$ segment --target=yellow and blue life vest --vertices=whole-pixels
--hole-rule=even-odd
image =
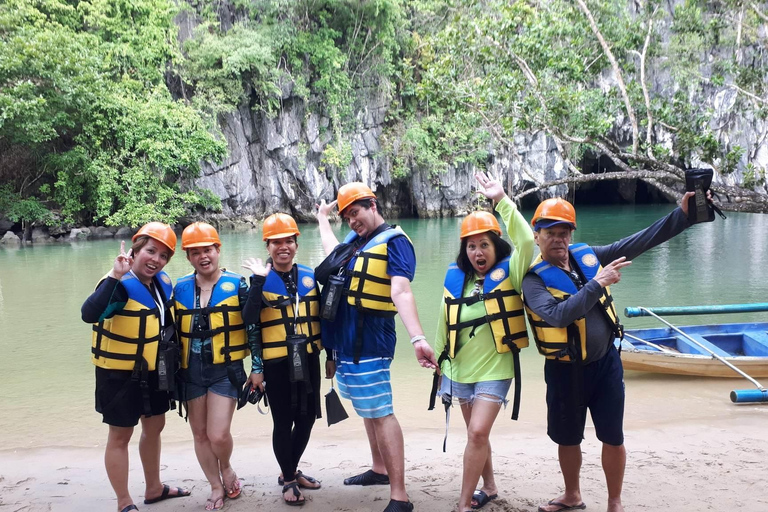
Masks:
[[[159,310],[156,301],[149,289],[133,273],[127,273],[119,281],[128,293],[128,300],[123,308],[112,316],[93,325],[92,348],[92,362],[98,367],[111,370],[128,370],[140,369],[146,363],[145,371],[155,371],[157,356],[162,329]],[[170,299],[172,291],[172,280],[165,272],[161,271],[156,276],[155,284],[160,283],[165,301],[163,305],[166,314],[172,314],[172,305]]]
[[[478,326],[488,322],[492,332],[497,353],[509,352],[513,346],[519,350],[529,345],[522,300],[509,278],[509,256],[498,262],[485,276],[482,293],[466,297],[462,296],[467,276],[454,262],[450,265],[446,274],[444,284],[444,296],[447,331],[446,355],[453,359],[458,349],[457,342],[460,331],[470,327],[474,330]],[[482,300],[485,307],[486,315],[469,322],[460,322],[462,305],[471,305]]]
[[[212,339],[213,364],[220,364],[243,359],[249,354],[246,331],[241,312],[242,308],[239,298],[240,275],[222,269],[221,277],[213,287],[208,305],[203,308],[196,308],[196,284],[194,272],[179,279],[174,289],[179,335],[182,347],[181,368],[188,368],[191,339]],[[208,331],[193,331],[193,320],[195,314],[208,314]]]
[[[585,360],[587,356],[586,341],[587,332],[585,318],[578,319],[567,327],[558,328],[550,325],[526,305],[527,312],[538,351],[548,358],[562,361]],[[528,270],[540,277],[551,294],[559,301],[564,301],[579,290],[565,271],[543,260],[539,254]],[[594,278],[602,268],[596,254],[587,244],[581,243],[569,246],[570,254],[584,278],[588,281]],[[617,336],[621,337],[622,331],[610,291],[610,287],[606,286],[599,301]]]
[[[411,242],[405,233],[398,227],[392,227],[381,232],[372,237],[364,246],[355,252],[350,263],[352,270],[347,291],[347,302],[362,312],[382,316],[393,316],[397,314],[397,309],[391,298],[391,276],[387,273],[388,255],[388,242],[395,237],[403,236]],[[360,237],[353,231],[345,238],[344,243],[353,243]]]
[[[307,336],[307,351],[311,353],[322,350],[320,338],[320,298],[317,291],[313,270],[306,266],[297,264],[297,280],[296,285],[299,301],[299,311],[295,317],[296,297],[289,294],[282,278],[273,270],[267,275],[262,292],[264,304],[261,309],[260,322],[263,357],[264,361],[287,357],[288,353],[286,339],[289,334],[302,334]]]

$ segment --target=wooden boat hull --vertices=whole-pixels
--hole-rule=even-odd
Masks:
[[[671,356],[662,353],[646,354],[639,352],[622,351],[621,358],[624,369],[627,370],[656,373],[696,376],[732,378],[742,378],[738,374],[721,362],[711,357],[701,356],[687,356],[683,355]],[[724,358],[729,362],[754,378],[768,377],[768,360],[761,358],[751,360],[735,357],[737,358]]]
[[[737,373],[692,342],[669,328],[663,328],[628,330],[623,341],[615,340],[622,346],[621,359],[625,370],[706,377],[739,378]],[[768,377],[768,323],[748,323],[746,324],[723,324],[679,327],[685,333],[754,378]]]

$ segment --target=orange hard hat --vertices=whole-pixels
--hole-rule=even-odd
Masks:
[[[476,211],[471,213],[462,221],[460,237],[462,239],[473,235],[489,231],[494,231],[498,236],[502,235],[500,226],[494,215],[485,211]]]
[[[289,215],[282,213],[275,213],[264,220],[262,228],[263,232],[263,240],[283,238],[300,234],[296,221]]]
[[[134,243],[139,236],[147,236],[163,244],[171,251],[171,255],[175,254],[175,249],[177,238],[173,230],[169,225],[159,222],[149,222],[140,228],[136,234],[131,238]]]
[[[202,222],[196,222],[187,226],[182,233],[182,249],[185,250],[196,247],[203,247],[213,245],[220,246],[221,244],[217,231],[212,225]]]
[[[367,198],[371,198],[375,199],[376,197],[370,188],[362,183],[358,182],[354,182],[341,186],[338,192],[337,201],[340,214],[349,206],[356,201]]]
[[[576,217],[575,210],[572,204],[563,198],[555,197],[557,198],[551,198],[541,202],[538,206],[531,221],[532,227],[536,230],[553,226],[557,224],[568,224],[572,229],[576,229]]]

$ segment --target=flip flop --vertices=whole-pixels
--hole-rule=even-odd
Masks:
[[[471,509],[479,509],[481,508],[491,501],[497,498],[498,494],[488,495],[482,490],[476,490],[473,494],[472,499],[478,503],[475,505],[471,505]]]
[[[215,501],[209,498],[206,501],[205,511],[213,511],[222,510],[224,507],[224,497],[220,497],[215,500]],[[221,505],[217,507],[217,503],[221,503]],[[209,508],[209,504],[211,504],[211,508]]]
[[[138,508],[135,504],[131,504],[122,509],[122,511],[120,512],[129,512],[134,510],[138,511],[139,510]]]
[[[302,495],[299,489],[298,483],[295,481],[291,483],[284,486],[282,490],[283,495],[287,492],[292,489],[294,495],[297,499],[296,501],[292,501],[286,500],[284,496],[283,497],[284,501],[287,505],[294,506],[301,506],[305,504],[306,500]]]
[[[586,509],[586,504],[583,502],[577,505],[570,506],[566,504],[559,501],[554,500],[550,500],[546,505],[551,505],[559,507],[556,511],[550,511],[553,512],[559,512],[575,510],[581,510]],[[542,506],[538,506],[538,512],[551,512],[549,511],[545,511]]]
[[[163,491],[161,495],[157,497],[150,499],[145,499],[143,504],[151,504],[170,499],[190,496],[191,492],[188,490],[179,487],[175,487],[176,494],[170,494],[171,488],[167,485],[163,484]]]
[[[364,473],[347,478],[344,481],[344,485],[360,485],[364,486],[377,485],[389,485],[390,481],[387,475],[377,473],[372,470],[369,470]]]

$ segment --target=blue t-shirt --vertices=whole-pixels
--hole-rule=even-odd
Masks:
[[[324,345],[337,351],[343,357],[352,359],[354,352],[354,346],[357,336],[358,310],[344,300],[339,306],[334,323],[322,322],[322,337]],[[371,315],[363,315],[363,328],[361,358],[368,357],[393,357],[396,343],[395,317],[383,317]],[[403,236],[398,236],[388,241],[387,255],[388,259],[387,272],[390,276],[400,276],[412,281],[415,274],[416,264],[414,249],[407,237]],[[354,259],[349,263],[349,269],[353,269]]]

